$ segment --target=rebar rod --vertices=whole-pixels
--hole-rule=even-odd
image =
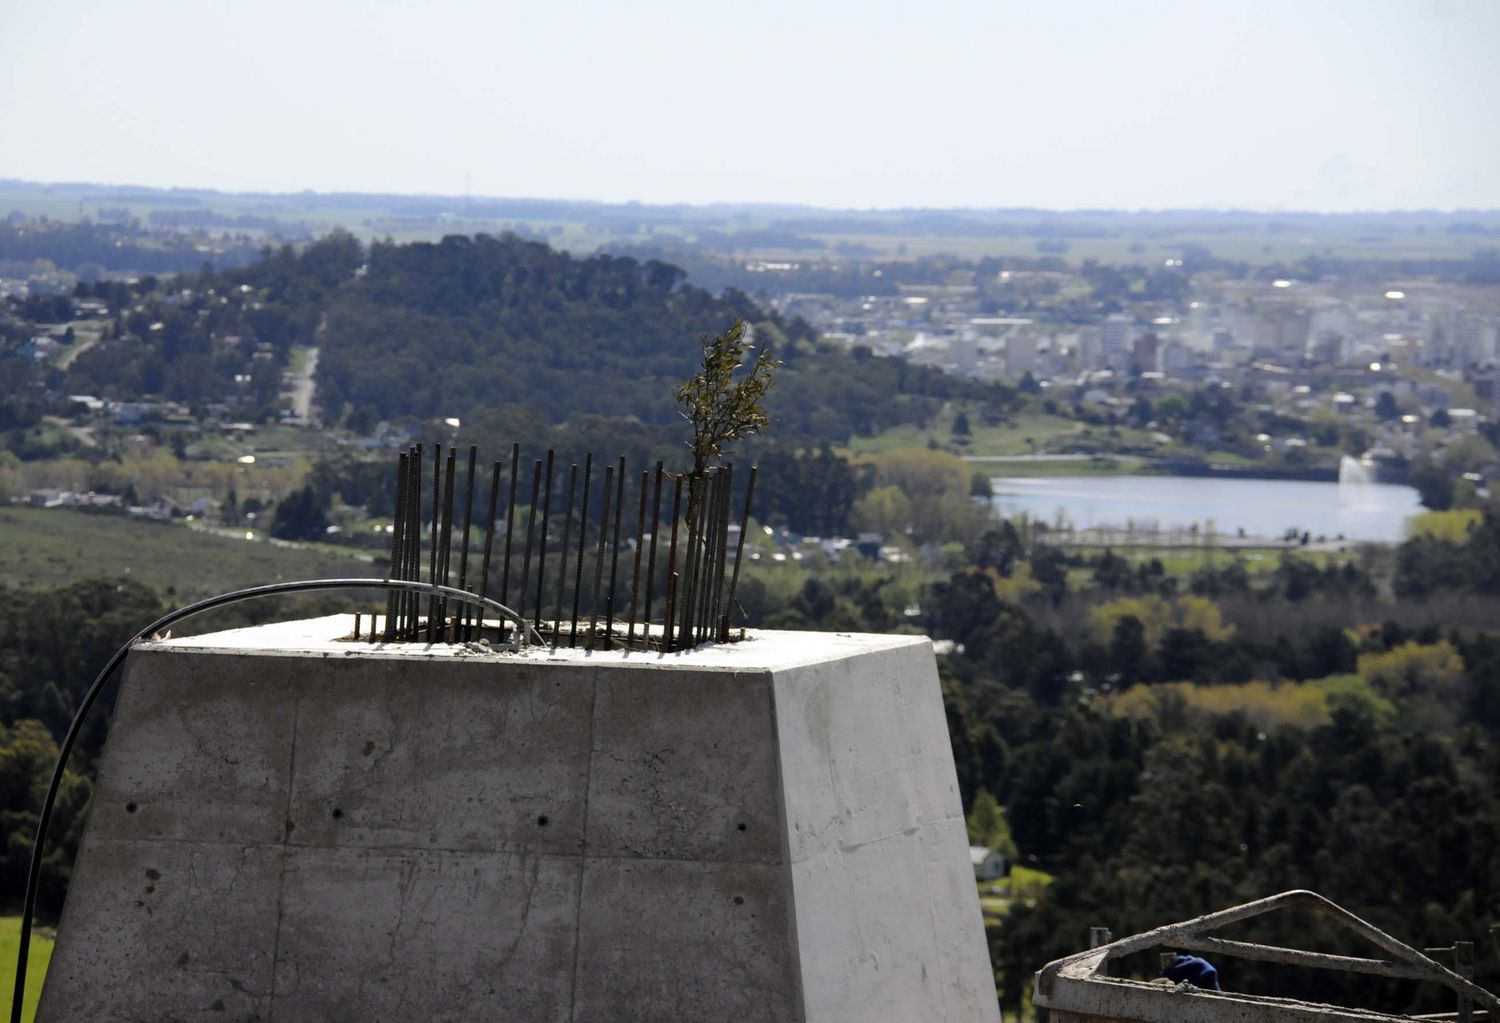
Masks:
[[[720,470],[720,477],[717,489],[714,520],[713,557],[709,565],[709,585],[704,604],[703,636],[705,641],[712,641],[720,606],[720,593],[727,540],[727,527],[730,488],[732,484],[732,469],[726,466]]]
[[[389,559],[389,578],[401,578],[402,562],[405,555],[403,530],[407,495],[407,454],[401,453],[398,458],[395,504]],[[386,641],[393,640],[392,622],[398,599],[398,590],[387,590],[386,623]]]
[[[743,510],[740,522],[740,531],[736,548],[733,572],[730,582],[721,628],[721,642],[727,642],[729,638],[729,622],[734,610],[738,581],[747,532],[752,499],[759,467],[752,465],[749,472]]]
[[[554,449],[548,449],[546,458],[545,479],[543,487],[543,507],[539,545],[536,593],[535,627],[540,629],[543,611],[543,600],[547,543],[550,515],[550,502],[553,485]]]
[[[723,586],[727,556],[728,529],[733,483],[733,465],[728,463],[723,470],[724,476],[717,515],[715,555],[712,565],[711,610],[706,624],[710,640],[717,640],[719,618],[723,608]]]
[[[626,461],[623,455],[618,457],[618,466],[616,474],[615,514],[608,593],[606,600],[606,650],[613,639],[613,626],[616,598],[618,562],[621,537],[621,527],[625,515],[624,500],[625,473]]]
[[[569,644],[570,649],[576,647],[583,570],[592,468],[592,453],[587,453],[585,463],[583,489],[581,503],[577,551]]]
[[[663,475],[663,462],[658,460],[655,468],[650,540],[646,578],[645,598],[643,619],[649,643],[653,591],[656,561],[657,541],[660,525],[661,495]]]
[[[412,476],[410,484],[407,521],[408,553],[405,578],[420,581],[421,571],[422,497],[424,492],[423,479],[424,462],[422,445],[413,445],[409,465]],[[409,590],[406,594],[406,616],[400,632],[403,638],[415,638],[420,610],[420,593]]]
[[[554,650],[558,647],[562,629],[563,604],[566,585],[572,515],[578,475],[578,463],[572,463],[570,469],[563,536],[560,548],[561,559],[557,581],[553,628],[552,646]]]
[[[441,533],[441,550],[439,559],[438,582],[444,586],[449,586],[449,572],[451,560],[451,546],[453,523],[453,509],[456,467],[456,448],[450,448],[446,459],[444,485],[443,514]],[[437,632],[439,641],[446,641],[448,628],[447,616],[448,608],[448,599],[444,596],[439,598]]]
[[[586,643],[586,650],[593,651],[598,618],[600,591],[603,574],[604,553],[607,536],[610,510],[611,487],[613,480],[614,466],[606,465],[603,492],[603,502],[593,581],[593,591],[590,611],[589,630]]]
[[[627,650],[633,645],[635,628],[637,619],[637,604],[639,595],[640,575],[646,511],[650,479],[650,471],[642,471],[639,504],[638,523],[633,563],[629,617],[626,641]],[[649,636],[649,625],[646,634]]]
[[[458,589],[467,590],[467,573],[471,533],[472,512],[478,451],[477,445],[471,445],[469,449],[459,572]],[[466,638],[468,630],[468,618],[471,608],[465,604],[458,608],[458,625],[455,629],[454,640],[461,641]]]
[[[514,519],[520,444],[516,442],[512,446],[510,473],[508,507],[506,519],[506,528],[503,558],[500,602],[504,604],[508,603],[508,588],[510,568]]]
[[[493,463],[485,531],[485,540],[481,564],[479,593],[482,598],[487,596],[490,574],[490,567],[498,498],[502,468],[502,463],[498,460]],[[479,613],[477,635],[482,636],[483,630],[483,615],[481,606]],[[503,629],[503,622],[498,626]]]
[[[527,521],[526,540],[520,589],[520,599],[518,603],[518,609],[524,619],[526,612],[526,604],[529,586],[529,578],[536,520],[537,505],[542,475],[542,460],[535,460],[530,504]]]
[[[438,540],[441,506],[442,444],[434,445],[432,522],[429,564],[429,581],[433,586],[437,586],[437,572],[439,544]],[[428,597],[427,640],[429,644],[435,642],[435,620],[437,608],[437,590],[433,590]]]
[[[702,502],[702,525],[699,542],[701,549],[695,571],[692,636],[694,645],[702,643],[706,638],[703,633],[703,622],[708,613],[709,590],[711,584],[718,496],[721,479],[719,472],[713,472],[706,481],[706,490]]]
[[[685,523],[687,530],[682,577],[679,587],[678,604],[679,627],[677,631],[678,648],[682,650],[684,641],[692,645],[691,637],[694,572],[697,556],[697,538],[702,512],[702,475],[693,471],[688,477],[688,505]]]
[[[676,568],[679,525],[683,478],[680,474],[674,477],[674,486],[671,516],[671,530],[666,574],[667,586],[664,622],[663,647],[668,652],[673,651],[673,645],[677,589],[677,573]]]

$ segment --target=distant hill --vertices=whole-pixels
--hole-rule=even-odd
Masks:
[[[814,329],[799,319],[785,320],[732,287],[717,296],[688,282],[682,269],[665,262],[599,254],[581,258],[514,235],[449,236],[437,242],[364,244],[348,233],[338,231],[300,249],[282,245],[248,267],[125,284],[79,285],[77,296],[109,306],[103,338],[69,366],[63,391],[129,399],[160,396],[188,403],[227,402],[238,419],[274,416],[278,382],[296,346],[318,345],[317,398],[327,422],[366,432],[381,420],[436,421],[454,416],[492,432],[531,436],[563,424],[610,436],[627,429],[640,447],[676,446],[682,427],[671,392],[695,368],[700,338],[721,333],[740,317],[753,324],[785,362],[769,405],[776,437],[787,441],[839,443],[901,424],[926,424],[949,398],[1004,402],[1012,391],[817,341]]]
[[[897,423],[926,421],[949,396],[1004,398],[1009,392],[884,360],[857,359],[841,347],[816,345],[814,331],[801,320],[784,321],[732,288],[719,298],[686,282],[684,271],[664,262],[600,255],[580,259],[519,237],[451,236],[437,243],[374,244],[359,275],[328,298],[317,378],[324,407],[336,410],[346,403],[384,418],[467,416],[480,409],[522,408],[553,425],[581,415],[633,419],[659,428],[679,423],[671,388],[694,369],[700,336],[722,333],[737,317],[754,323],[787,363],[770,407],[780,433],[813,440],[845,441],[851,433],[869,433]]]

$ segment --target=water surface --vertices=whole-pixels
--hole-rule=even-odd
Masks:
[[[1291,528],[1331,539],[1341,534],[1345,539],[1394,542],[1404,538],[1406,519],[1422,511],[1415,488],[1399,485],[1190,477],[1113,475],[1066,477],[999,477],[992,480],[997,508],[1008,515],[1024,512],[1034,519],[1056,525],[1060,518],[1077,529],[1102,528],[1124,529],[1132,522],[1137,530],[1154,525],[1164,531],[1211,527],[1220,535],[1279,539]]]

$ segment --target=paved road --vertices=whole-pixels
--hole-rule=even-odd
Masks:
[[[317,426],[316,409],[314,405],[315,391],[315,383],[314,379],[318,363],[319,351],[318,347],[309,347],[307,351],[305,365],[302,371],[291,375],[292,410],[297,421],[305,425]]]

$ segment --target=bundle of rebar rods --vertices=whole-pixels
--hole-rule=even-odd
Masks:
[[[474,521],[475,496],[484,487],[477,445],[468,447],[462,490],[458,491],[459,451],[432,446],[430,499],[423,469],[428,456],[421,444],[400,455],[396,465],[389,578],[411,580],[425,579],[489,598],[493,576],[498,576],[498,602],[515,609],[554,648],[679,651],[704,643],[729,641],[756,473],[752,466],[738,491],[733,465],[714,466],[699,473],[670,474],[660,462],[633,475],[623,455],[605,467],[598,487],[592,453],[561,474],[554,449],[524,466],[519,443],[511,447],[508,468],[499,460],[491,466],[483,521]],[[442,598],[412,594],[392,592],[386,598],[383,625],[373,613],[364,637],[370,642],[466,642],[484,639],[506,641],[510,623],[486,621]],[[566,475],[566,486],[556,495],[563,510],[561,526],[553,520],[554,490]],[[504,518],[498,517],[502,489],[507,494]],[[455,515],[455,492],[462,492],[462,504]],[[470,572],[471,553],[477,556],[477,571]],[[530,498],[518,509],[518,494]]]

